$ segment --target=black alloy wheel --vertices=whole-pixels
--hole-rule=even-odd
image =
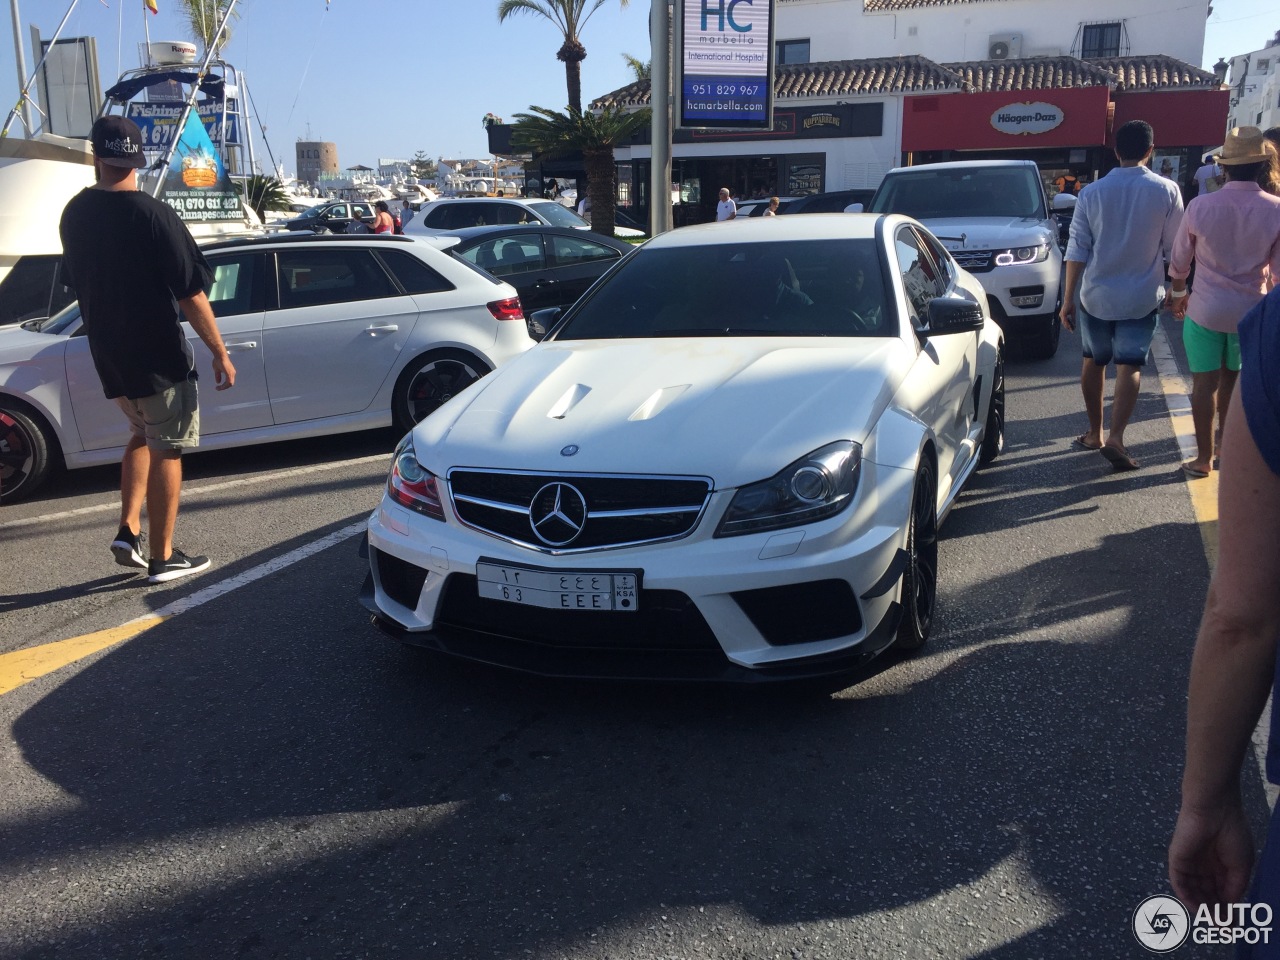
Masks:
[[[998,346],[996,359],[993,370],[991,394],[979,459],[980,465],[985,465],[997,458],[1004,449],[1006,417],[1005,379],[1003,349]]]
[[[0,501],[12,502],[27,496],[43,482],[52,467],[51,444],[43,428],[30,414],[12,407],[0,406]]]
[[[448,349],[429,352],[408,365],[397,382],[392,402],[394,419],[397,427],[406,432],[451,398],[458,394],[490,372],[490,368],[476,357],[461,350]]]
[[[938,562],[938,530],[936,492],[936,469],[926,456],[917,469],[907,541],[908,563],[902,579],[900,599],[903,609],[896,644],[897,649],[907,652],[916,651],[924,645],[930,635],[936,602]]]

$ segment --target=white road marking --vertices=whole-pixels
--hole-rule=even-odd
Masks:
[[[200,486],[184,484],[181,494],[184,498],[195,495],[201,495],[294,477],[302,476],[380,461],[390,464],[391,454],[387,453],[348,460],[326,463],[280,471]],[[106,512],[118,512],[120,508],[118,501],[114,501],[33,517],[21,518],[0,523],[0,531],[42,525],[53,521]]]

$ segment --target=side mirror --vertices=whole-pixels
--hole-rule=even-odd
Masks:
[[[864,204],[860,202],[856,202],[849,205],[845,208],[844,212],[849,213],[860,213],[864,212]]]
[[[1078,201],[1078,197],[1064,193],[1060,193],[1055,195],[1051,202],[1051,208],[1056,213],[1064,213],[1073,212]]]
[[[533,311],[526,320],[530,336],[535,340],[541,341],[550,329],[557,323],[565,311],[563,307],[552,307]]]
[[[981,305],[967,299],[956,297],[939,297],[928,301],[928,328],[919,332],[926,337],[981,330],[985,321]]]

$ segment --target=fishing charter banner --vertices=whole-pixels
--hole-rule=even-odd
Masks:
[[[773,125],[773,54],[774,0],[683,0],[678,46],[680,81],[676,127],[710,127],[767,131]]]
[[[183,220],[191,222],[239,221],[244,219],[240,198],[229,178],[222,160],[200,119],[193,113],[188,116],[176,149],[164,174],[164,180],[159,198],[173,207]]]
[[[151,150],[164,150],[172,140],[184,107],[183,103],[130,102],[128,106],[126,115],[137,123],[142,132],[144,148]],[[219,145],[240,143],[235,100],[228,100],[224,131],[222,101],[206,100],[196,104],[196,109],[212,141]]]

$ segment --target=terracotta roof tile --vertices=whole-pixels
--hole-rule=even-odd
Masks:
[[[1115,76],[1091,63],[1071,57],[1056,56],[1019,59],[974,61],[942,64],[946,69],[960,76],[970,92],[1019,91],[1110,85],[1115,82]]]
[[[942,6],[953,6],[967,3],[980,2],[980,0],[864,0],[863,9],[867,12],[889,12],[915,8]]]
[[[1214,74],[1170,56],[1161,55],[1090,59],[1088,62],[1114,75],[1120,87],[1128,91],[1191,87],[1217,89],[1221,85]]]

